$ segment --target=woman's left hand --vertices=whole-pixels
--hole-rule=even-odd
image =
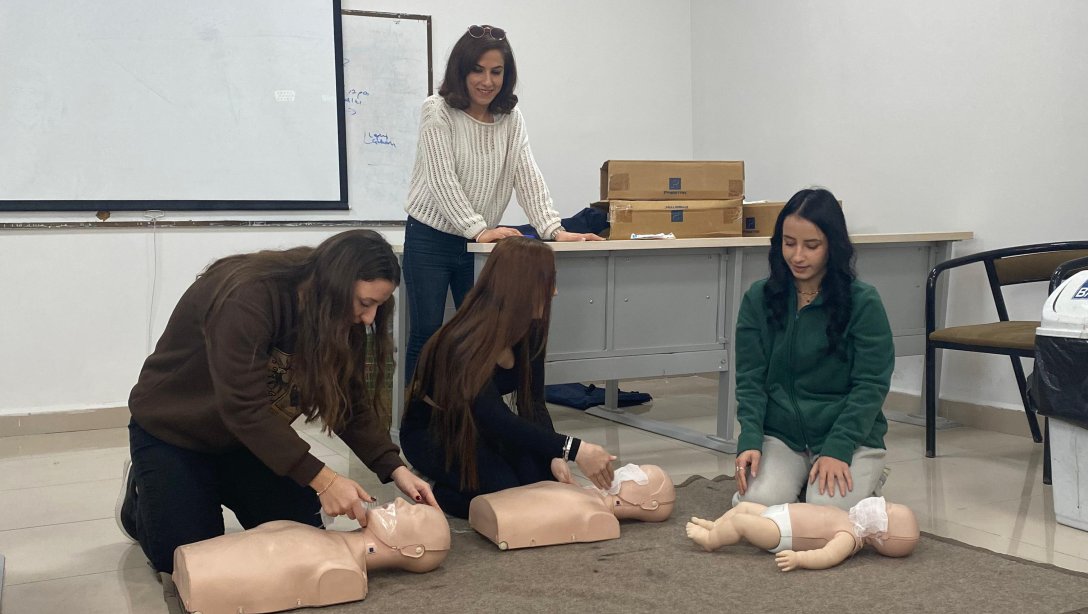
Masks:
[[[601,241],[605,240],[604,238],[592,233],[575,233],[562,230],[554,235],[553,240],[559,242],[570,242],[593,241]]]
[[[822,495],[826,493],[833,498],[837,484],[841,496],[845,497],[848,492],[852,492],[853,488],[852,478],[848,464],[836,458],[825,456],[821,456],[814,464],[809,475],[809,484],[818,483],[818,492]]]
[[[575,484],[574,479],[569,467],[568,463],[561,458],[552,458],[550,465],[551,471],[556,480],[561,483],[571,484]]]
[[[393,471],[392,476],[393,481],[398,488],[406,495],[414,501],[428,504],[438,509],[441,509],[435,499],[428,483],[418,477],[410,470],[406,466],[401,466]]]

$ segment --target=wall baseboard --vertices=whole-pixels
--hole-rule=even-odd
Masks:
[[[126,427],[131,417],[127,406],[86,410],[9,416],[0,416],[0,436],[29,435]],[[1031,437],[1023,412],[964,402],[942,399],[940,403],[940,415],[964,426],[1019,436]],[[893,391],[888,393],[885,408],[916,416],[923,416],[918,395]]]
[[[33,414],[0,416],[0,436],[31,435],[127,427],[131,415],[127,407],[111,407],[67,412],[53,412]]]
[[[1018,436],[1030,437],[1030,431],[1023,411],[1012,410],[996,407],[946,399],[939,399],[938,415],[964,426]],[[912,416],[920,417],[924,425],[924,413],[919,395],[892,391],[888,393],[885,404],[885,409],[899,411]]]

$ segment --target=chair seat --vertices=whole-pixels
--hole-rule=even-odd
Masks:
[[[1035,330],[1041,324],[1037,321],[1007,321],[994,323],[951,327],[937,330],[930,334],[930,341],[937,343],[955,344],[991,348],[1006,348],[1018,350],[1030,353],[1034,353]]]

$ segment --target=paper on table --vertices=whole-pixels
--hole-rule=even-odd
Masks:
[[[676,239],[675,235],[671,233],[641,234],[631,233],[631,240],[648,240],[671,239]]]

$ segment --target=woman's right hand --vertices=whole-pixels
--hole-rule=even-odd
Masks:
[[[345,515],[365,526],[367,516],[358,519],[354,505],[357,501],[372,502],[377,501],[370,495],[356,482],[325,467],[319,473],[310,484],[317,492],[321,492],[319,499],[323,511],[329,516],[335,517]]]
[[[610,454],[602,446],[582,441],[579,446],[575,462],[586,477],[598,488],[605,490],[609,489],[612,485],[614,475],[612,463],[617,458]]]
[[[475,240],[478,243],[489,243],[497,241],[504,238],[515,236],[522,236],[520,232],[514,228],[504,227],[499,227],[485,230],[478,235]]]
[[[736,469],[735,478],[737,482],[737,489],[740,494],[744,495],[748,486],[748,478],[750,477],[754,479],[757,475],[761,456],[761,452],[757,450],[746,450],[737,456],[736,461]],[[747,472],[750,468],[750,476]]]

